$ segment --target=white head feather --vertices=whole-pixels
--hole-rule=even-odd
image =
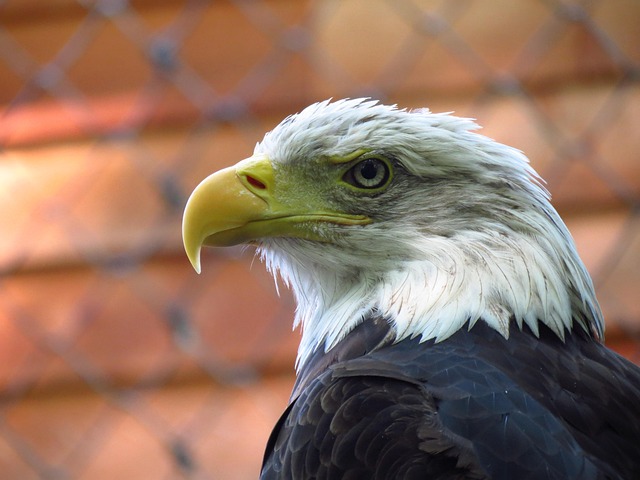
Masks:
[[[405,169],[404,184],[397,187],[390,198],[363,199],[373,211],[384,211],[371,225],[345,228],[331,244],[284,238],[263,240],[259,250],[269,269],[281,276],[294,291],[298,305],[295,322],[303,331],[297,364],[301,365],[316,348],[331,349],[368,314],[382,315],[394,326],[397,340],[413,337],[443,341],[467,323],[482,320],[508,338],[512,318],[521,329],[524,323],[536,334],[541,321],[563,339],[576,323],[596,338],[603,337],[603,321],[590,278],[577,253],[569,232],[551,204],[546,190],[522,153],[472,131],[478,128],[472,120],[423,110],[409,111],[363,99],[319,102],[284,120],[256,146],[256,153],[268,155],[275,167],[302,164],[309,159],[331,156],[346,156],[361,148],[381,152],[395,159]]]

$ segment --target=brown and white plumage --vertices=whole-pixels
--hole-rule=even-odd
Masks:
[[[185,212],[184,232],[186,250],[196,265],[201,244],[222,245],[252,241],[269,268],[293,289],[298,303],[295,324],[302,328],[297,381],[290,405],[272,435],[265,458],[263,478],[640,478],[640,369],[602,346],[604,325],[591,282],[569,234],[523,154],[476,133],[473,121],[423,110],[407,111],[365,99],[318,103],[284,120],[257,145],[253,157],[207,179],[195,190]]]

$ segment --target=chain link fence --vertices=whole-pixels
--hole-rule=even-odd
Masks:
[[[256,478],[269,430],[285,406],[292,382],[297,333],[290,331],[294,305],[286,290],[278,297],[272,281],[248,250],[205,251],[203,275],[193,274],[181,250],[180,217],[188,194],[203,176],[250,155],[256,142],[283,117],[312,102],[331,97],[371,96],[406,107],[427,107],[477,118],[487,135],[524,150],[545,179],[593,277],[608,321],[607,343],[635,362],[640,362],[640,305],[635,297],[640,280],[640,37],[640,2],[633,0],[445,0],[232,0],[220,1],[188,0],[8,0],[0,3],[0,292],[0,471],[5,479],[165,479]]]

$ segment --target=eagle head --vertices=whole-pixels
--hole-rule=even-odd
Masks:
[[[480,319],[508,338],[510,328],[522,328],[525,323],[535,335],[543,322],[562,339],[576,324],[598,340],[603,338],[603,322],[591,281],[565,225],[549,201],[548,193],[522,153],[474,132],[478,127],[472,120],[422,109],[410,111],[363,98],[316,103],[285,119],[258,143],[251,157],[204,179],[188,199],[183,222],[183,236],[186,253],[199,272],[201,245],[220,246],[252,242],[269,269],[293,289],[298,305],[295,324],[303,327],[298,362],[302,364],[317,348],[330,349],[371,314],[388,320],[397,341],[407,338],[444,340],[466,324],[471,328]]]

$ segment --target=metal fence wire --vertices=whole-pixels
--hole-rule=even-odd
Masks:
[[[298,335],[291,331],[293,300],[283,287],[279,293],[250,250],[205,251],[203,275],[195,276],[181,250],[180,216],[188,194],[203,176],[248,156],[256,142],[283,117],[312,102],[327,98],[370,96],[405,107],[425,107],[477,118],[486,134],[525,151],[549,187],[593,277],[607,318],[607,343],[634,361],[640,362],[640,303],[636,300],[640,276],[640,2],[633,0],[373,0],[156,0],[0,0],[0,476],[4,479],[162,479],[256,478],[268,432],[287,402]]]

